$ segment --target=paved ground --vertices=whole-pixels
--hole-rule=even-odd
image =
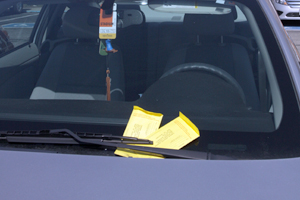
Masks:
[[[288,21],[282,21],[282,22],[286,29],[288,33],[292,39],[298,50],[300,53],[300,21],[295,20],[292,20]]]
[[[300,30],[288,30],[288,33],[292,39],[298,50],[300,53]]]

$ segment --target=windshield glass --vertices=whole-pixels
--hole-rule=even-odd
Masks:
[[[162,126],[177,117],[180,111],[203,133],[210,133],[215,136],[219,134],[237,134],[239,139],[243,138],[250,133],[261,135],[272,133],[281,127],[284,108],[282,94],[274,68],[274,61],[266,40],[266,36],[271,37],[275,51],[280,51],[265,18],[261,22],[257,20],[255,13],[263,14],[256,3],[249,4],[237,1],[195,1],[123,1],[66,1],[40,1],[8,2],[0,17],[0,120],[11,123],[18,123],[17,127],[6,125],[1,129],[34,129],[67,128],[77,131],[105,132],[115,135],[122,135],[134,106],[138,106],[150,112],[163,113]],[[201,143],[201,136],[197,145],[201,150],[212,149],[248,149],[238,142],[227,141],[220,146],[222,142],[217,139],[211,143]],[[278,59],[283,63],[284,59],[279,55]]]

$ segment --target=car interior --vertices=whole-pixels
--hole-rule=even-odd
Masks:
[[[201,129],[214,130],[242,130],[253,131],[273,131],[280,122],[282,106],[280,101],[273,103],[274,96],[278,93],[270,91],[279,91],[276,80],[268,79],[268,71],[272,70],[272,66],[268,65],[268,52],[259,46],[260,34],[249,16],[245,17],[242,11],[243,7],[236,4],[231,5],[207,2],[201,6],[205,9],[213,9],[212,13],[207,14],[207,11],[167,12],[164,17],[155,18],[157,12],[146,5],[140,5],[131,3],[117,2],[117,37],[111,41],[112,47],[118,51],[105,56],[99,55],[100,43],[105,41],[99,39],[99,19],[100,5],[94,2],[64,3],[45,5],[42,9],[35,25],[30,39],[30,43],[14,49],[14,55],[7,53],[0,55],[0,99],[28,99],[32,107],[38,103],[66,100],[94,100],[102,102],[101,113],[106,116],[110,113],[116,114],[126,106],[138,105],[150,110],[164,113],[168,116],[178,115],[178,110],[186,113],[197,121]],[[111,102],[107,102],[107,88],[106,79],[109,68]],[[42,109],[52,111],[54,107],[49,106]],[[84,101],[86,106],[92,108],[92,104]],[[70,105],[70,101],[66,101],[61,105]],[[85,108],[77,108],[83,112]],[[216,120],[219,126],[215,126]]]

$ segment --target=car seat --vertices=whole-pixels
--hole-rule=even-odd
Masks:
[[[31,95],[30,99],[67,99],[102,100],[106,100],[106,70],[109,66],[111,81],[111,100],[121,101],[124,100],[124,72],[121,51],[115,44],[113,47],[119,51],[116,53],[111,53],[107,56],[99,56],[99,8],[91,7],[86,5],[82,6],[74,6],[69,9],[63,18],[62,29],[65,37],[75,39],[70,41],[62,42],[55,46],[43,70]]]
[[[237,80],[244,92],[246,97],[246,102],[248,106],[258,111],[260,107],[259,99],[255,83],[252,69],[249,57],[245,48],[239,44],[231,43],[223,43],[223,36],[232,34],[234,31],[234,14],[230,13],[228,14],[217,15],[205,14],[185,14],[183,25],[184,31],[188,35],[190,40],[188,44],[184,44],[179,48],[171,52],[170,56],[167,62],[165,72],[183,63],[206,63],[220,68],[224,70]]]

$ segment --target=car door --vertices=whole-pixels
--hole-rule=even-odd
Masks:
[[[45,32],[45,26],[47,24],[50,6],[44,5],[32,5],[29,3],[24,2],[24,8],[23,12],[16,14],[9,11],[9,9],[5,9],[0,18],[0,24],[2,35],[2,48],[0,52],[0,93],[2,98],[29,98],[33,87],[34,87],[39,71],[39,46],[43,39],[43,35]],[[2,2],[0,2],[0,7],[5,6],[10,7],[6,0]]]

